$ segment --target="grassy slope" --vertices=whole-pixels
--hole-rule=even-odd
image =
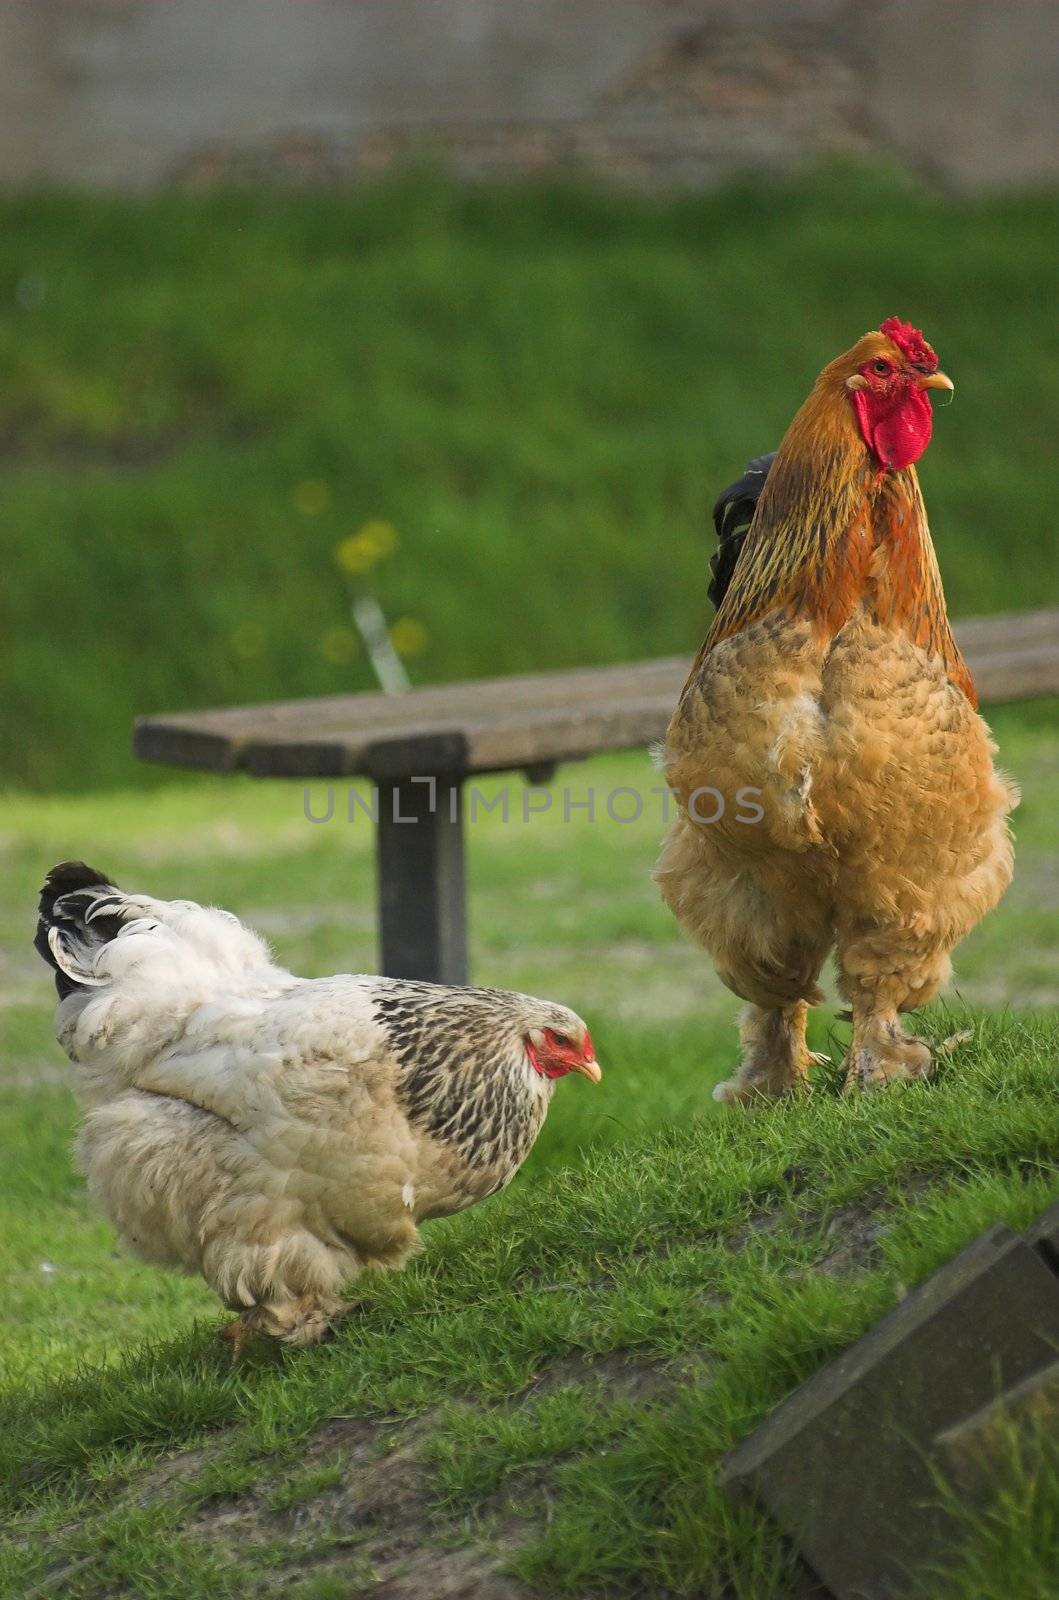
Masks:
[[[333,631],[348,622],[331,549],[367,518],[391,519],[402,543],[377,576],[387,614],[423,622],[431,643],[412,670],[422,679],[685,650],[700,628],[708,505],[749,454],[773,445],[824,359],[894,310],[924,325],[957,381],[957,403],[942,416],[922,474],[955,614],[1057,598],[1049,428],[1059,379],[1056,333],[1039,314],[1051,287],[1058,200],[1049,196],[978,201],[939,198],[884,179],[836,175],[800,189],[751,187],[664,203],[550,190],[463,192],[423,179],[350,195],[158,197],[138,202],[56,197],[0,200],[0,517],[10,584],[0,588],[0,741],[8,777],[40,787],[109,784],[132,777],[126,730],[136,711],[367,686],[366,663],[335,664]],[[296,492],[305,479],[325,484],[312,515]]]
[[[73,1116],[63,1062],[48,1041],[48,990],[26,941],[28,909],[43,869],[60,855],[92,850],[115,875],[165,894],[189,893],[226,902],[268,930],[282,958],[308,972],[371,965],[370,850],[363,823],[314,827],[302,819],[300,788],[217,783],[83,800],[9,801],[0,809],[2,966],[0,1263],[7,1319],[0,1350],[9,1385],[0,1415],[0,1465],[23,1536],[6,1554],[14,1594],[41,1565],[91,1552],[94,1562],[62,1582],[64,1595],[245,1593],[304,1577],[304,1597],[348,1594],[382,1558],[355,1504],[356,1455],[326,1418],[428,1413],[413,1454],[433,1464],[417,1490],[420,1541],[441,1560],[498,1539],[504,1557],[545,1592],[717,1593],[730,1572],[741,1600],[783,1595],[783,1561],[757,1519],[733,1518],[710,1488],[709,1461],[789,1388],[879,1315],[897,1294],[996,1216],[1022,1223],[1057,1191],[1054,892],[1059,830],[1052,805],[1059,760],[1054,704],[993,713],[1005,758],[1024,783],[1018,882],[1002,908],[966,945],[957,966],[961,996],[972,1004],[1011,1001],[1016,1015],[972,1017],[977,1038],[952,1058],[938,1084],[861,1103],[834,1099],[828,1072],[813,1103],[746,1120],[711,1108],[708,1087],[731,1067],[733,1003],[668,921],[647,880],[660,828],[655,814],[628,828],[590,824],[582,811],[522,823],[482,816],[472,830],[474,948],[479,976],[568,998],[590,1017],[608,1073],[603,1088],[564,1084],[540,1144],[514,1192],[463,1218],[430,1226],[426,1256],[403,1278],[370,1286],[365,1310],[327,1351],[230,1375],[210,1342],[216,1311],[204,1289],[129,1264],[87,1207],[65,1151]],[[1043,1563],[1058,1512],[1053,1471],[992,1523],[976,1526],[979,1570],[959,1600],[1052,1596],[1045,1582],[1001,1586],[1005,1562]],[[643,758],[629,755],[565,770],[575,798],[654,780]],[[151,1461],[160,1448],[212,1440],[164,1494],[151,1492]],[[926,1020],[935,1038],[965,1025],[969,1015],[957,997]],[[126,1352],[131,1366],[75,1376],[75,1364]],[[839,1054],[846,1030],[816,1018],[816,1044]],[[711,1381],[679,1382],[708,1365]]]
[[[713,1116],[594,1157],[459,1220],[433,1227],[428,1254],[407,1273],[367,1285],[363,1306],[329,1348],[232,1372],[205,1330],[133,1356],[128,1366],[8,1400],[0,1453],[13,1536],[5,1552],[7,1592],[20,1593],[57,1562],[90,1559],[60,1584],[63,1595],[352,1594],[372,1585],[376,1529],[342,1485],[364,1471],[334,1420],[374,1415],[389,1420],[373,1449],[401,1448],[401,1418],[429,1409],[431,1426],[418,1445],[435,1470],[420,1483],[420,1533],[441,1569],[455,1541],[484,1544],[499,1525],[514,1570],[546,1594],[691,1594],[765,1600],[787,1594],[788,1566],[764,1519],[729,1509],[714,1483],[710,1464],[786,1393],[880,1316],[900,1294],[998,1216],[1022,1226],[1059,1192],[1055,1023],[979,1020],[977,1037],[935,1085],[845,1101],[827,1095],[748,1118]],[[980,1549],[974,1588],[938,1583],[931,1592],[994,1600],[1052,1597],[1046,1544],[1059,1502],[1059,1461],[1038,1486],[1039,1530],[1022,1508],[1020,1559],[1042,1582],[1021,1589]],[[160,1447],[206,1443],[185,1473],[151,1490],[150,1460]],[[655,1390],[628,1397],[611,1355],[657,1377]],[[861,1239],[844,1257],[846,1225]]]

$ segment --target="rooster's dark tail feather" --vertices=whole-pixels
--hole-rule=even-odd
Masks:
[[[730,583],[762,489],[777,452],[773,452],[751,459],[741,478],[724,489],[714,504],[712,515],[719,543],[710,563],[711,579],[707,593],[714,606],[719,608]]]

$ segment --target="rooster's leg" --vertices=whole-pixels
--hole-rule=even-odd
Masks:
[[[933,1066],[931,1054],[927,1046],[904,1031],[899,1022],[895,1011],[882,1011],[858,1015],[854,1006],[853,1040],[847,1060],[844,1090],[848,1092],[858,1089],[868,1090],[882,1087],[894,1080],[920,1079],[929,1076]]]
[[[930,1075],[933,1065],[929,1048],[902,1028],[897,1014],[915,1009],[933,998],[944,985],[952,971],[947,949],[923,941],[911,927],[839,927],[838,934],[839,985],[852,1004],[853,1036],[846,1064],[845,1091],[879,1088],[894,1080],[921,1079]]]
[[[752,1004],[747,1007],[742,1019],[741,1034],[744,1056],[736,1076],[715,1086],[714,1099],[721,1101],[749,1102],[759,1098],[773,1099],[808,1088],[808,1068],[820,1058],[809,1051],[806,1042],[806,1025],[809,1007],[804,1000],[784,1007],[767,1009]]]
[[[950,965],[944,951],[895,973],[893,966],[898,964],[891,952],[886,960],[878,949],[872,951],[880,969],[874,974],[862,970],[851,976],[849,952],[840,950],[842,986],[852,1003],[853,1036],[846,1064],[845,1091],[879,1088],[894,1080],[926,1078],[932,1072],[932,1057],[926,1045],[906,1032],[898,1020],[898,1012],[911,1009],[933,997],[946,978]]]

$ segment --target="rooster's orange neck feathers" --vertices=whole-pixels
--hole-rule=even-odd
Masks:
[[[860,607],[878,624],[905,635],[945,661],[947,676],[975,702],[974,687],[949,628],[941,581],[915,468],[890,472],[880,467],[863,440],[844,377],[858,347],[826,368],[786,433],[767,479],[733,577],[704,645],[705,651],[767,614],[779,612],[812,620],[824,641],[832,639]]]

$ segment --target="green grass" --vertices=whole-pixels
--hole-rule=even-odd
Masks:
[[[301,1464],[336,1418],[384,1418],[375,1450],[401,1437],[402,1418],[430,1412],[423,1452],[434,1465],[417,1509],[439,1551],[460,1533],[484,1539],[497,1521],[519,1525],[507,1548],[514,1570],[543,1593],[699,1594],[757,1600],[786,1595],[791,1571],[765,1519],[729,1509],[708,1467],[779,1399],[877,1319],[899,1296],[997,1217],[1022,1227],[1059,1192],[1055,1022],[978,1019],[975,1046],[935,1084],[870,1099],[839,1100],[828,1093],[752,1117],[709,1115],[630,1146],[601,1151],[460,1220],[434,1226],[428,1253],[406,1273],[368,1284],[362,1308],[330,1347],[290,1359],[264,1357],[235,1375],[204,1331],[132,1355],[125,1365],[8,1397],[0,1458],[13,1534],[5,1558],[13,1591],[57,1561],[92,1558],[66,1594],[151,1593],[251,1593],[280,1555],[298,1557],[297,1526],[270,1517],[319,1497],[324,1539],[298,1558],[316,1564],[354,1536],[331,1469],[312,1479]],[[829,1221],[850,1205],[885,1224],[874,1248],[847,1270],[815,1271],[837,1246]],[[192,1471],[164,1494],[150,1492],[150,1455],[177,1444],[200,1446]],[[232,1516],[255,1511],[254,1536],[236,1545],[205,1512],[222,1495]],[[647,1399],[627,1400],[609,1357],[661,1376]],[[550,1391],[539,1383],[556,1365],[565,1376]],[[1015,1591],[984,1587],[981,1600]]]
[[[11,1534],[0,1558],[0,1593],[25,1594],[44,1572],[60,1572],[63,1597],[244,1595],[286,1586],[300,1600],[356,1593],[387,1571],[378,1533],[358,1512],[365,1476],[412,1459],[416,1492],[390,1496],[438,1563],[498,1547],[502,1560],[545,1595],[669,1594],[783,1600],[791,1573],[764,1520],[731,1510],[713,1485],[712,1463],[762,1415],[991,1220],[1023,1225],[1059,1192],[1054,896],[1059,849],[1059,727],[1054,703],[992,712],[1004,761],[1022,781],[1016,886],[957,956],[958,993],[919,1020],[931,1039],[974,1027],[935,1083],[856,1101],[835,1096],[836,1067],[822,1070],[812,1101],[746,1117],[712,1106],[709,1089],[733,1064],[735,1003],[673,926],[648,880],[661,817],[619,828],[556,808],[528,825],[483,814],[470,831],[475,975],[563,998],[589,1017],[605,1069],[604,1085],[562,1084],[538,1147],[513,1190],[468,1215],[427,1226],[427,1251],[404,1275],[366,1284],[363,1307],[331,1346],[288,1359],[261,1352],[234,1374],[212,1336],[220,1312],[203,1286],[133,1265],[89,1207],[67,1154],[74,1118],[67,1065],[51,1041],[48,978],[28,944],[35,890],[54,859],[83,852],[129,884],[220,901],[267,930],[282,960],[307,973],[373,965],[370,837],[364,823],[307,824],[300,787],[214,781],[74,798],[10,798],[0,805],[0,1251],[0,1495]],[[935,1600],[1038,1600],[999,1579],[1016,1544],[1022,1574],[1045,1573],[1059,1482],[1047,1459],[1029,1501],[1005,1477],[992,1512],[977,1518]],[[645,757],[629,754],[562,770],[573,798],[656,781]],[[872,1215],[883,1227],[874,1248],[837,1262],[848,1219]],[[814,1019],[814,1044],[839,1059],[847,1033],[824,1008]]]
[[[1059,1596],[1059,1569],[1055,1560],[1059,1544],[1059,1437],[1046,1418],[1018,1427],[1008,1422],[996,1453],[985,1463],[993,1480],[986,1507],[971,1511],[952,1486],[943,1486],[942,1501],[954,1520],[956,1550],[924,1582],[920,1600],[973,1600],[992,1595],[1054,1600]]]
[[[658,201],[551,188],[466,191],[420,176],[347,195],[234,194],[130,200],[56,195],[0,199],[0,443],[6,583],[0,591],[0,738],[6,779],[46,790],[129,783],[128,725],[136,712],[370,686],[369,668],[353,649],[333,546],[371,518],[393,523],[401,544],[374,576],[386,613],[426,627],[426,650],[409,664],[417,681],[689,651],[701,633],[709,504],[750,455],[774,444],[822,363],[893,311],[924,326],[958,385],[921,474],[955,615],[1059,599],[1050,454],[1059,374],[1056,328],[1040,311],[1051,293],[1059,199],[1051,195],[947,199],[884,175],[834,171],[798,186],[742,185],[717,194]]]

